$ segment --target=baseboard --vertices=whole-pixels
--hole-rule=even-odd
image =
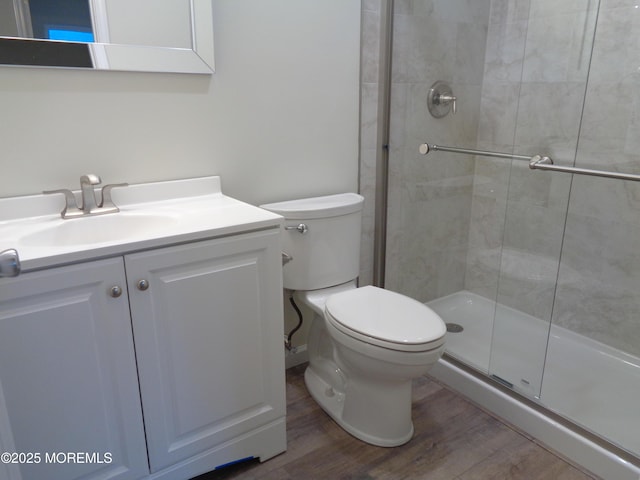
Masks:
[[[288,369],[295,366],[308,362],[308,358],[307,345],[303,345],[294,347],[290,350],[285,350],[285,368]]]

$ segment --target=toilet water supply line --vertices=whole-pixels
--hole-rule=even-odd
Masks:
[[[297,305],[293,297],[294,291],[289,291],[289,300],[293,308],[296,312],[298,316],[298,323],[287,335],[284,341],[285,348],[289,351],[293,351],[292,342],[292,338],[295,333],[299,330],[303,322],[303,317],[302,313],[300,309]]]
[[[292,337],[300,328],[303,322],[303,316],[301,311],[294,300],[294,290],[285,289],[288,293],[290,302],[298,316],[298,324],[285,336],[284,343],[285,348],[289,351],[294,350],[292,346]],[[283,268],[285,265],[293,260],[292,256],[282,251],[282,264]],[[301,224],[296,227],[285,227],[285,229],[295,229],[303,234],[307,232],[307,225]]]

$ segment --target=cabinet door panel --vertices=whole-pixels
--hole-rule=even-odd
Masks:
[[[227,441],[284,415],[284,376],[283,372],[280,258],[278,235],[274,231],[207,241],[127,256],[126,261],[137,354],[151,469],[155,471]],[[136,283],[141,279],[149,281],[149,290],[139,290]]]
[[[0,445],[19,453],[38,453],[39,462],[14,467],[10,478],[61,480],[101,478],[106,479],[134,479],[148,473],[148,469],[127,297],[126,293],[119,298],[112,298],[107,292],[112,285],[126,286],[123,264],[120,258],[24,274],[13,279],[0,279]]]

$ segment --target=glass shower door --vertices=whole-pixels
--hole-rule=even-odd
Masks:
[[[541,398],[544,405],[640,457],[640,410],[638,406],[640,385],[640,182],[577,175],[573,179],[553,313]],[[601,0],[576,161],[578,167],[636,174],[640,173],[640,96],[638,66],[640,62],[640,12],[634,3]]]
[[[532,0],[527,14],[522,13],[517,17],[507,15],[490,24],[488,60],[483,86],[483,101],[486,93],[488,109],[502,91],[513,92],[514,101],[500,103],[502,117],[512,120],[503,124],[502,135],[513,134],[513,152],[520,154],[549,156],[561,165],[572,165],[575,159],[597,15],[598,1],[572,2],[551,2],[543,0]],[[509,166],[502,235],[499,259],[495,315],[492,336],[489,371],[491,376],[530,397],[540,397],[548,338],[551,321],[572,177],[568,174],[530,170],[527,162],[513,160]],[[510,68],[511,76],[505,80],[505,66]]]

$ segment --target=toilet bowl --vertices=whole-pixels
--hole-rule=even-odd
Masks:
[[[445,326],[440,318],[425,305],[396,293],[370,286],[358,288],[349,283],[337,293],[335,288],[329,291],[297,292],[295,297],[313,309],[315,314],[308,340],[309,365],[305,372],[305,383],[313,398],[337,423],[354,436],[370,444],[388,447],[402,445],[411,439],[414,431],[411,416],[412,379],[423,375],[440,357],[444,349]]]
[[[362,197],[355,194],[343,194],[270,204],[261,207],[285,216],[283,250],[294,259],[283,267],[284,287],[294,291],[294,299],[308,306],[314,313],[307,342],[309,364],[305,372],[305,383],[312,397],[345,431],[370,444],[387,447],[402,445],[412,438],[414,430],[411,418],[411,401],[412,379],[424,374],[437,362],[444,350],[446,327],[441,318],[427,306],[406,296],[373,286],[357,287],[355,280],[358,274]]]

